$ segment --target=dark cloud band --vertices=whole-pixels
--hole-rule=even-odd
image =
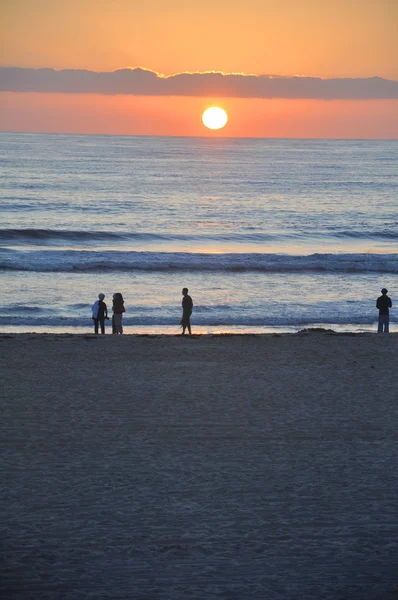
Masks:
[[[225,74],[217,72],[193,73],[182,73],[166,77],[145,69],[123,69],[112,72],[96,72],[85,70],[64,70],[3,67],[0,71],[0,91],[23,92],[91,94],[114,95],[120,94],[142,96],[170,96],[260,98],[321,99],[329,100],[346,99],[360,100],[371,99],[398,99],[398,82],[377,77],[367,78],[355,78],[324,79],[312,77],[294,77],[264,76],[237,74]]]

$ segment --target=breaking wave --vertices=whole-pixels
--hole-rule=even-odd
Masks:
[[[27,251],[6,249],[0,249],[0,270],[48,272],[125,272],[133,271],[176,272],[206,271],[235,272],[255,271],[260,272],[301,272],[362,273],[370,272],[385,273],[398,273],[398,254],[321,254],[301,255],[246,253],[226,253],[222,254],[178,252],[95,251],[91,250],[33,250]]]

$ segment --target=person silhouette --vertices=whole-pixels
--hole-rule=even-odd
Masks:
[[[389,310],[392,306],[392,301],[387,295],[388,291],[385,287],[381,290],[382,296],[378,297],[376,303],[376,307],[379,311],[378,329],[378,333],[389,333]]]
[[[108,314],[107,307],[104,301],[105,296],[102,292],[98,296],[98,300],[95,301],[92,307],[92,318],[94,322],[94,333],[98,334],[99,325],[101,329],[101,334],[105,334],[105,319],[108,319]]]
[[[181,321],[182,329],[182,335],[184,335],[187,328],[190,336],[192,334],[191,330],[190,317],[192,313],[193,305],[192,297],[188,295],[188,288],[183,288],[182,293],[183,297],[182,302],[183,313]]]
[[[123,334],[123,328],[122,323],[123,313],[125,312],[124,301],[123,297],[121,293],[114,293],[113,296],[113,307],[112,330],[112,334]]]

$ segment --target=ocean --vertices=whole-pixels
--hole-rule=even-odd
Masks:
[[[387,287],[393,302],[390,331],[398,332],[395,304],[398,300],[398,141],[194,138],[186,138],[0,133],[1,222],[0,227],[0,332],[91,332],[91,306],[101,291],[111,308],[113,292],[121,292],[125,299],[125,333],[180,333],[181,289],[187,286],[194,302],[193,333],[246,332],[292,332],[314,327],[332,328],[336,331],[375,331],[378,314],[374,305],[382,287]]]

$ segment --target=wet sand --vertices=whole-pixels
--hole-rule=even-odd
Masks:
[[[18,334],[0,335],[1,395],[1,559],[0,597],[8,599],[258,600],[393,600],[398,598],[398,335],[311,333],[277,335],[173,336],[118,336]]]

